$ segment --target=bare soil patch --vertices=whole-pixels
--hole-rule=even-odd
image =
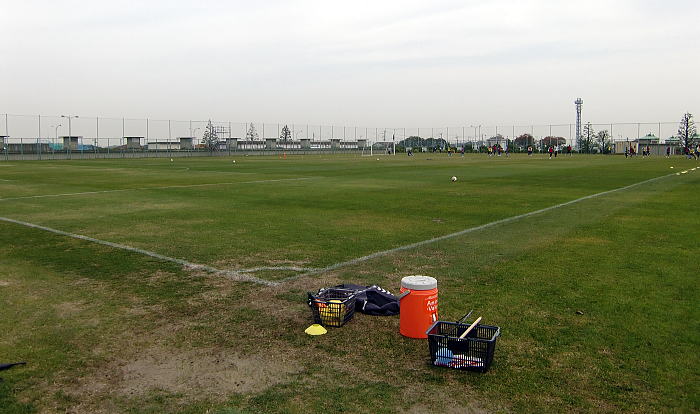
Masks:
[[[54,306],[57,314],[60,318],[68,318],[74,316],[84,310],[85,306],[83,302],[63,302]]]
[[[139,353],[135,359],[121,359],[114,361],[94,375],[83,377],[80,387],[72,392],[83,399],[87,396],[115,395],[125,397],[131,397],[143,395],[153,391],[163,391],[180,394],[195,399],[203,397],[217,399],[222,399],[233,393],[259,392],[270,386],[287,380],[289,375],[302,370],[294,360],[283,354],[240,355],[231,350],[197,349],[184,350],[158,346],[153,346]]]

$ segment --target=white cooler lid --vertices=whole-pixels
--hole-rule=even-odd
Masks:
[[[402,278],[401,283],[401,287],[408,289],[415,290],[429,290],[437,288],[437,280],[433,277],[421,275],[410,275]]]

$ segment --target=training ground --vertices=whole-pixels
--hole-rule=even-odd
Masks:
[[[0,373],[0,413],[63,412],[197,413],[446,412],[687,412],[700,410],[700,314],[698,286],[700,242],[700,163],[680,157],[626,159],[619,156],[506,156],[422,154],[373,157],[326,155],[104,160],[0,161],[0,363],[27,361],[27,365]],[[430,366],[426,341],[400,337],[399,318],[358,315],[348,324],[315,338],[302,332],[312,322],[305,292],[344,282],[375,284],[397,292],[401,276],[423,274],[438,278],[440,319],[455,320],[471,309],[487,323],[502,327],[492,368],[484,375]]]

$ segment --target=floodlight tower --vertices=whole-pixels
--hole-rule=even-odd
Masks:
[[[580,150],[581,134],[581,116],[583,101],[581,98],[577,98],[575,102],[576,108],[576,143],[578,149],[579,147]]]

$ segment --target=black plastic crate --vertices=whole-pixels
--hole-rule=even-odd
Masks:
[[[317,295],[308,292],[309,300],[314,322],[326,326],[341,327],[354,316],[355,308],[355,292],[351,290],[331,288],[321,290]]]
[[[458,338],[471,324],[442,321],[436,321],[427,331],[431,363],[436,366],[441,366],[456,369],[482,372],[486,372],[492,364],[497,339],[500,334],[500,327],[479,324],[470,331],[464,339]]]

